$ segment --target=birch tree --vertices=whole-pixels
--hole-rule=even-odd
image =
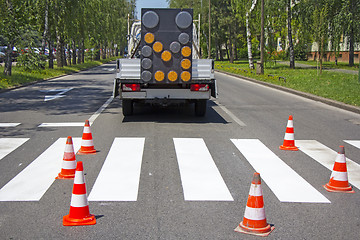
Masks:
[[[256,6],[257,0],[252,0],[252,4],[250,8],[246,13],[246,35],[247,43],[248,55],[249,67],[250,69],[254,69],[254,65],[253,61],[252,52],[251,33],[251,32],[249,24],[249,17]]]
[[[292,0],[286,0],[287,12],[287,19],[288,35],[289,47],[290,67],[291,69],[295,69],[295,61],[294,46],[292,38],[292,23],[291,25],[292,19]]]

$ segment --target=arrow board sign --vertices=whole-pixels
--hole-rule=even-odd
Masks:
[[[44,101],[48,101],[53,100],[55,99],[64,97],[66,95],[62,95],[69,91],[73,89],[74,88],[68,88],[66,89],[58,89],[44,90],[40,90],[41,92],[50,93],[54,93],[54,92],[57,94],[53,95],[45,95],[44,100]]]

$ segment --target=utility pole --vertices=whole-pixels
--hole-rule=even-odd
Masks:
[[[209,39],[208,54],[208,59],[210,59],[211,55],[211,0],[209,0]]]

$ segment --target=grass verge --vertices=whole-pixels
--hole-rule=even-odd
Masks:
[[[269,66],[265,67],[264,75],[257,75],[255,70],[249,70],[248,63],[247,61],[236,61],[232,64],[228,62],[223,62],[217,61],[215,64],[215,69],[237,74],[243,76],[266,82],[309,93],[355,106],[360,106],[360,83],[358,79],[358,75],[325,71],[319,76],[316,69],[291,69],[285,65],[278,64],[274,66]]]
[[[113,57],[106,59],[102,59],[98,61],[85,61],[85,63],[76,65],[66,66],[62,68],[58,68],[55,63],[54,69],[45,68],[44,70],[33,71],[29,72],[30,71],[25,71],[22,67],[16,66],[12,66],[12,76],[6,76],[3,74],[4,70],[4,66],[0,66],[0,90],[14,87],[37,81],[44,80],[55,77],[80,71],[94,67],[113,60],[115,60],[119,57]]]
[[[336,62],[332,62],[324,61],[323,64],[323,68],[330,69],[341,69],[358,71],[359,69],[359,64],[356,64],[352,67],[350,67],[348,63],[342,62],[338,62],[337,66],[335,63]],[[305,65],[315,66],[313,67],[319,66],[320,68],[320,63],[319,63],[316,61],[308,60],[310,61],[296,61],[296,63],[307,64]],[[296,67],[296,64],[295,65]]]

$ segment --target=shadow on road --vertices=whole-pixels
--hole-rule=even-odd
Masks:
[[[128,116],[124,117],[123,122],[145,122],[168,123],[196,123],[200,124],[211,123],[216,123],[227,124],[228,122],[214,110],[213,106],[218,106],[212,101],[208,101],[207,111],[205,117],[199,117],[195,116],[194,104],[183,104],[179,106],[172,106],[164,107],[154,106],[143,104],[134,104],[134,113],[132,116]]]

